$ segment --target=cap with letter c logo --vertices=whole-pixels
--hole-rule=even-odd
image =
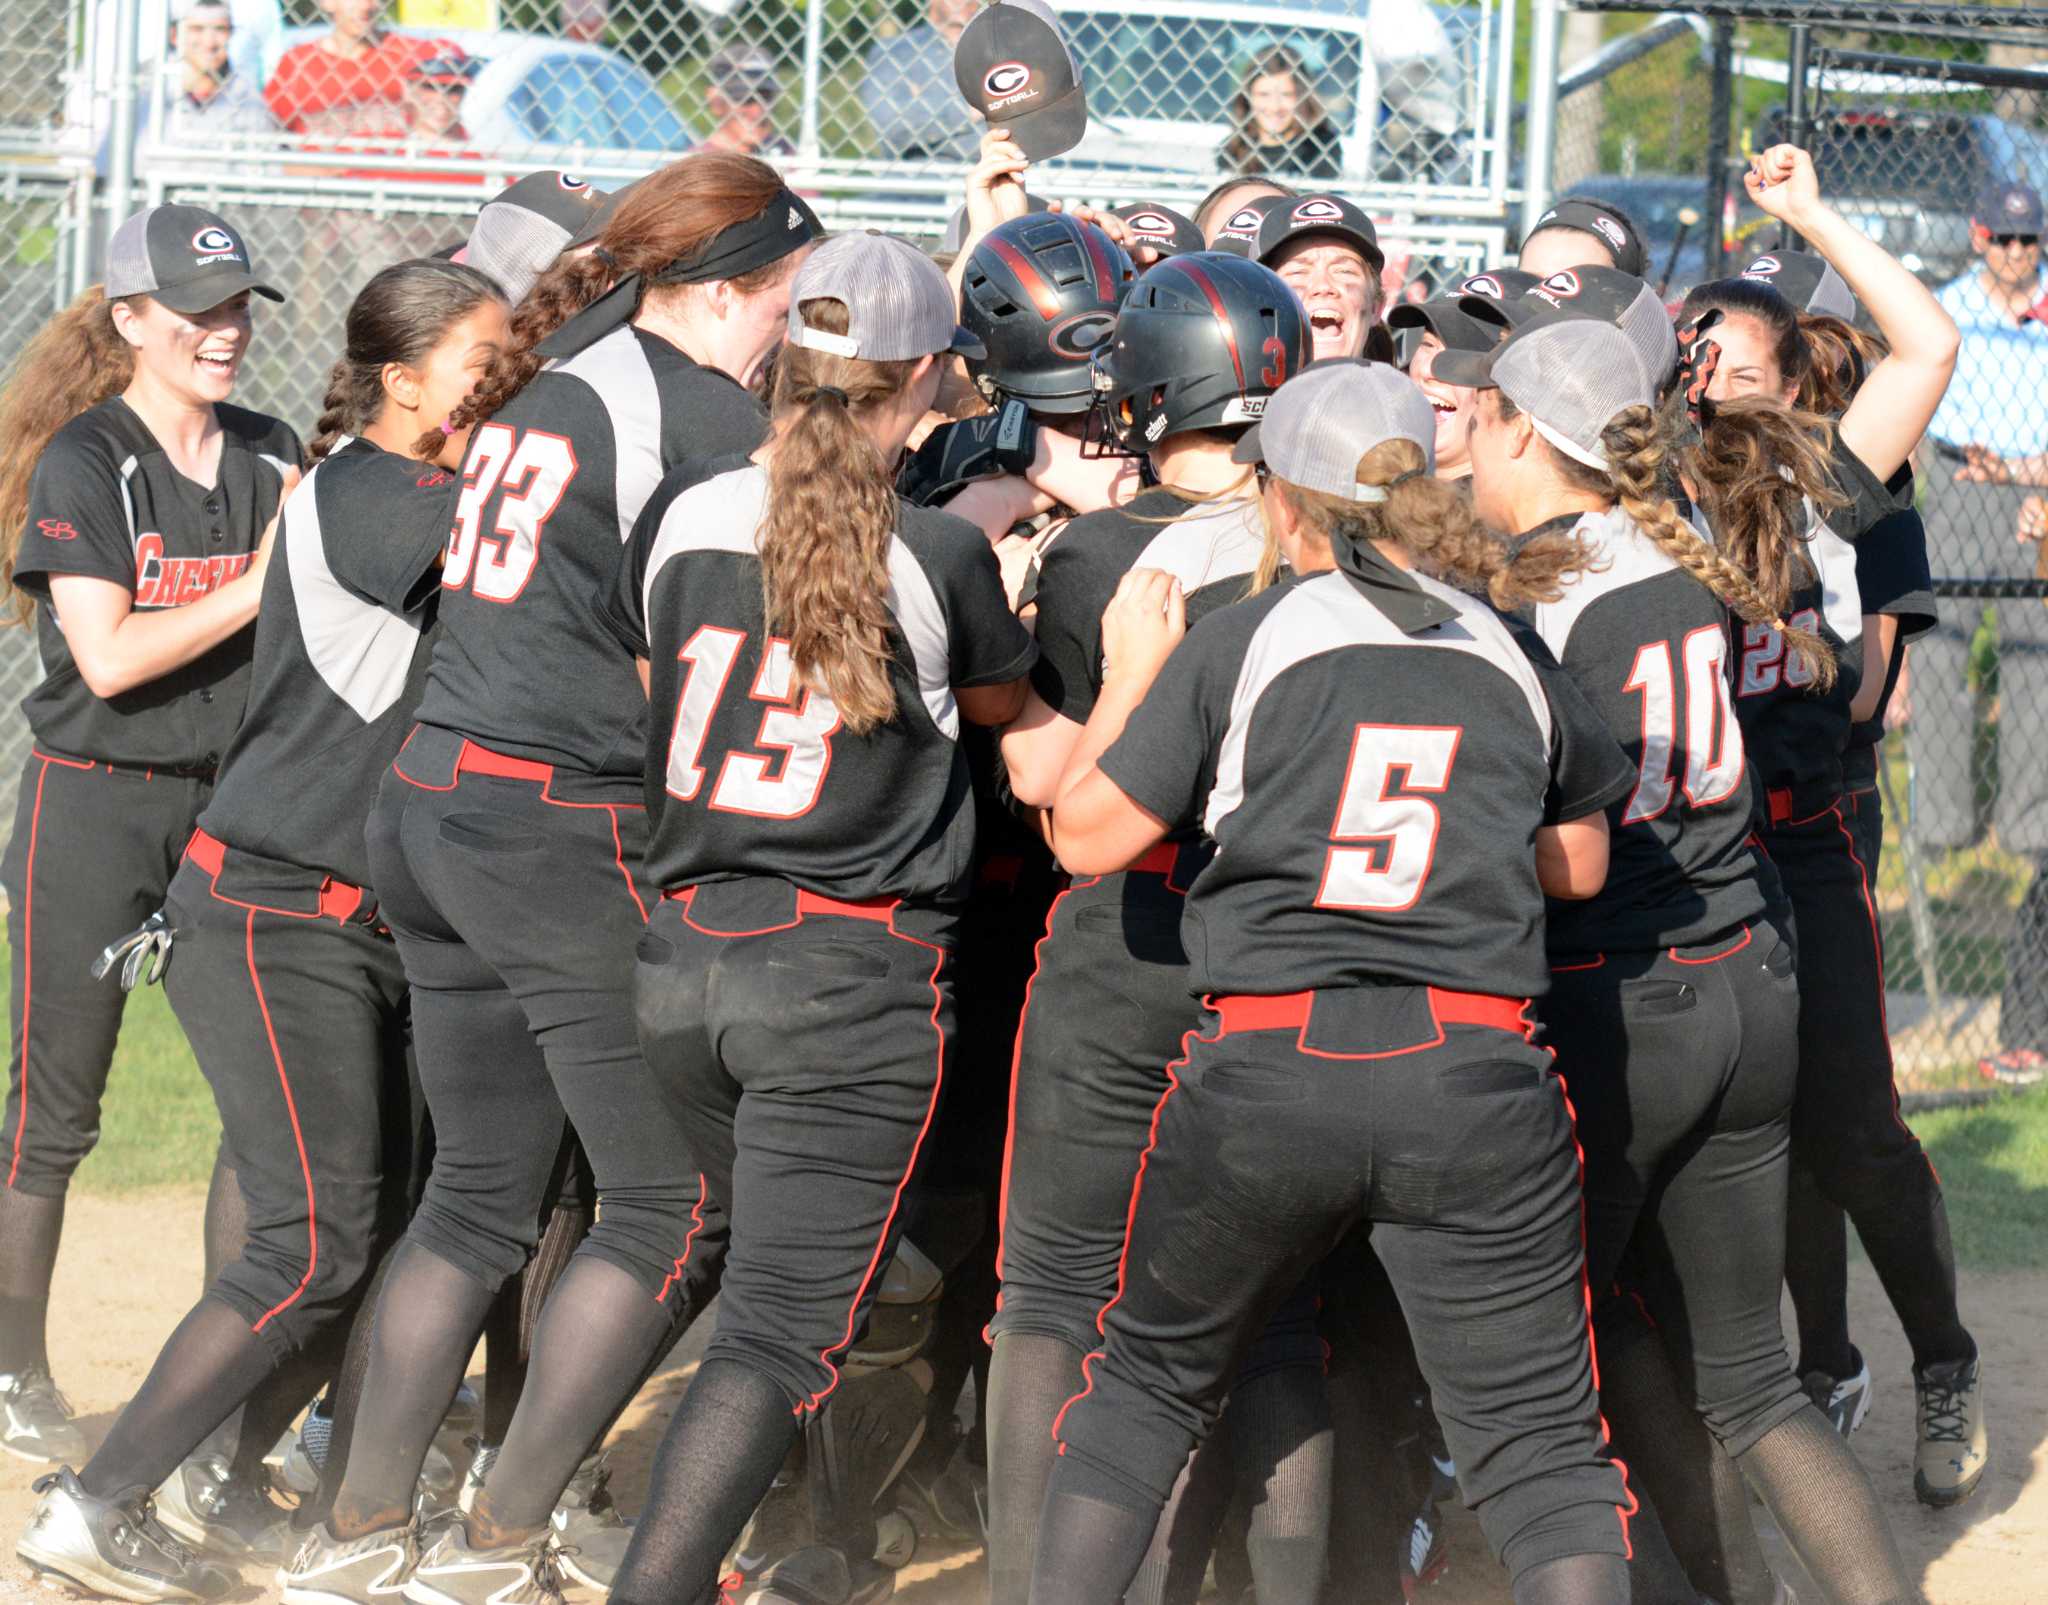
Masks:
[[[983,76],[983,88],[990,97],[999,98],[1012,95],[1022,90],[1030,83],[1032,76],[1030,67],[1022,62],[1008,61],[991,66]]]
[[[239,244],[233,235],[220,226],[208,226],[199,230],[192,238],[192,248],[199,254],[206,255],[239,254]]]

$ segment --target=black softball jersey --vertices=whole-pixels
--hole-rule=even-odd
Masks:
[[[690,459],[751,450],[766,436],[766,418],[757,402],[727,374],[696,364],[668,342],[628,324],[545,369],[471,436],[449,532],[437,644],[418,718],[503,753],[620,781],[622,795],[638,789],[645,761],[646,707],[631,658],[596,616],[594,597],[612,580],[638,514],[667,471]]]
[[[199,827],[228,845],[364,887],[371,881],[363,830],[385,772],[401,746],[424,682],[456,478],[447,471],[354,438],[338,446],[304,478],[287,503],[261,600],[247,713],[225,756],[218,784]]]
[[[1052,711],[1085,725],[1101,690],[1103,664],[1101,619],[1125,572],[1139,568],[1168,571],[1182,583],[1188,622],[1248,596],[1265,542],[1256,502],[1195,503],[1167,489],[1154,488],[1121,507],[1078,516],[1056,535],[1043,554],[1035,604],[1040,657],[1032,675],[1034,689]]]
[[[757,540],[767,507],[768,471],[751,463],[690,485],[686,468],[649,503],[642,517],[660,525],[649,542],[633,541],[628,553],[645,552],[645,569],[622,563],[611,610],[622,633],[639,627],[650,663],[650,702],[656,735],[651,750],[666,796],[646,854],[649,878],[664,889],[750,876],[775,877],[837,899],[945,903],[965,896],[972,869],[975,812],[954,689],[1004,684],[1028,673],[1038,653],[1030,634],[1010,612],[993,550],[982,533],[952,514],[903,505],[888,560],[895,717],[862,736],[846,731],[828,694],[799,684],[788,642],[767,633]]]
[[[38,599],[37,639],[44,677],[21,705],[39,747],[132,766],[209,771],[217,766],[241,717],[247,692],[253,632],[244,630],[182,667],[108,699],[87,688],[65,641],[61,617],[50,601],[50,577],[80,574],[130,588],[137,611],[169,609],[196,601],[245,571],[281,498],[284,474],[302,463],[301,443],[285,423],[226,403],[214,407],[224,437],[215,485],[204,487],[180,473],[140,417],[118,395],[71,420],[50,440],[34,472],[14,583]]]
[[[1566,580],[1560,600],[1530,609],[1531,625],[1615,737],[1637,773],[1629,793],[1609,806],[1609,867],[1604,889],[1591,900],[1551,902],[1547,943],[1554,960],[1702,943],[1756,918],[1767,905],[1749,838],[1757,798],[1730,692],[1731,644],[1726,610],[1718,598],[1661,551],[1620,507],[1556,520],[1533,533],[1576,530],[1594,563]]]
[[[1826,692],[1817,691],[1813,671],[1788,649],[1784,635],[1771,624],[1737,624],[1734,696],[1751,764],[1766,790],[1840,787],[1841,759],[1850,729],[1849,710],[1860,682],[1862,616],[1867,611],[1860,592],[1858,546],[1863,536],[1901,508],[1899,493],[1879,482],[1835,433],[1829,467],[1846,503],[1812,519],[1804,551],[1810,573],[1790,598],[1784,613],[1788,623],[1818,632],[1837,655],[1837,678]]]
[[[1343,572],[1325,572],[1214,613],[1190,631],[1099,766],[1132,800],[1168,825],[1199,822],[1219,845],[1215,858],[1192,884],[1183,927],[1194,994],[1280,994],[1391,981],[1521,997],[1542,995],[1549,979],[1533,844],[1537,828],[1599,812],[1628,791],[1636,777],[1605,726],[1547,654],[1531,655],[1486,604],[1362,551],[1357,558],[1374,576],[1370,594]]]

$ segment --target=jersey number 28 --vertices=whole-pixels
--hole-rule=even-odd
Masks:
[[[716,810],[777,819],[799,818],[814,807],[831,761],[830,739],[841,723],[836,706],[824,691],[805,688],[792,697],[796,675],[789,641],[771,636],[748,696],[765,705],[754,746],[779,750],[780,760],[744,750],[727,751],[712,787],[708,805]],[[672,733],[665,785],[670,794],[685,802],[696,800],[707,776],[702,761],[708,732],[747,633],[704,625],[691,636],[678,654],[686,669]]]
[[[504,424],[486,423],[477,429],[468,454],[442,576],[444,589],[470,589],[477,597],[508,604],[522,595],[537,562],[542,532],[578,469],[577,459],[569,439],[539,430],[516,431]],[[494,493],[501,491],[494,520],[485,528]]]
[[[1729,641],[1720,626],[1708,626],[1688,632],[1680,645],[1676,672],[1670,641],[1657,641],[1641,645],[1623,691],[1641,695],[1642,752],[1638,782],[1623,811],[1622,824],[1646,822],[1660,817],[1670,805],[1676,782],[1676,745],[1682,732],[1684,743],[1683,791],[1688,805],[1697,809],[1724,801],[1736,791],[1744,770],[1744,748],[1730,697],[1726,669]]]
[[[1316,906],[1400,913],[1417,903],[1432,865],[1441,820],[1437,806],[1425,795],[1445,792],[1463,730],[1457,727],[1358,724],[1331,835],[1334,844],[1327,851]]]

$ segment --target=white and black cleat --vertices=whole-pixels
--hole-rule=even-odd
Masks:
[[[410,1521],[402,1526],[377,1530],[348,1539],[337,1538],[325,1522],[308,1532],[296,1555],[276,1572],[283,1605],[393,1605],[403,1594],[417,1559],[417,1529]]]
[[[69,1467],[37,1480],[34,1486],[40,1498],[16,1547],[16,1554],[32,1568],[92,1594],[148,1605],[164,1601],[203,1601],[217,1598],[231,1587],[234,1580],[219,1568],[205,1563],[158,1522],[146,1496],[125,1500],[101,1499],[86,1493]]]
[[[619,1511],[609,1491],[608,1457],[603,1452],[587,1457],[578,1467],[549,1518],[556,1565],[563,1576],[582,1587],[608,1594],[632,1538],[633,1526]]]
[[[236,1561],[256,1561],[273,1568],[284,1560],[290,1538],[289,1513],[270,1498],[268,1488],[234,1477],[227,1459],[217,1454],[203,1451],[187,1458],[156,1492],[155,1507],[159,1522],[190,1547]]]
[[[75,1420],[72,1409],[47,1370],[34,1366],[15,1373],[0,1374],[0,1448],[26,1461],[50,1465],[83,1464],[90,1454],[90,1447]]]
[[[561,1595],[549,1534],[543,1533],[518,1544],[489,1548],[471,1547],[463,1520],[450,1520],[420,1558],[402,1592],[411,1605],[560,1605]]]

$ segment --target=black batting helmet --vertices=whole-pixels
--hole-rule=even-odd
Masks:
[[[962,324],[983,342],[987,356],[967,361],[970,375],[988,401],[1017,398],[1038,414],[1084,413],[1091,404],[1090,357],[1110,336],[1119,304],[1136,274],[1128,254],[1102,230],[1061,213],[1048,212],[1008,220],[989,232],[970,252],[962,284]]]
[[[1150,267],[1131,289],[1117,320],[1114,338],[1095,358],[1097,428],[1111,449],[1141,455],[1171,434],[1192,429],[1250,424],[1262,417],[1267,398],[1311,359],[1312,343],[1308,319],[1294,292],[1272,270],[1244,258],[1214,251],[1177,255]]]

